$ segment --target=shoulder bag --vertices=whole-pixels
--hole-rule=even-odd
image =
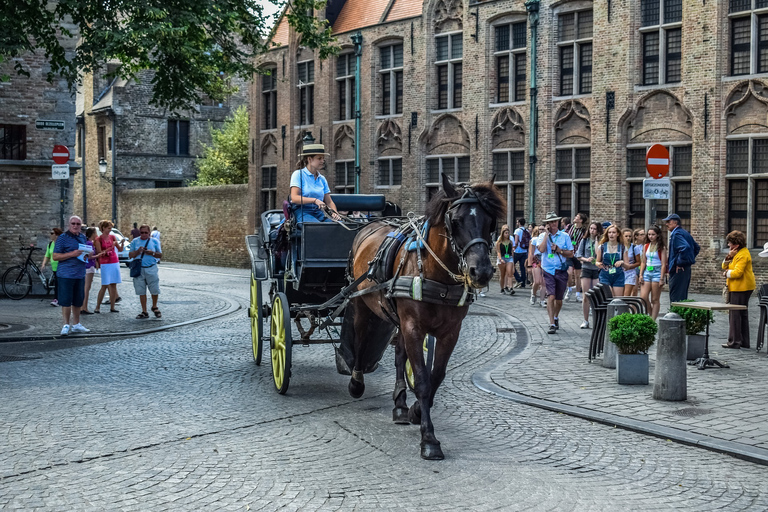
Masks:
[[[130,278],[136,278],[141,276],[142,261],[144,253],[142,253],[141,257],[137,259],[133,259],[130,263]],[[144,248],[146,249],[150,240],[149,238],[146,243]]]

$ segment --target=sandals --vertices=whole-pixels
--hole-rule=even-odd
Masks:
[[[113,313],[119,313],[119,310],[115,309],[110,309],[110,312]]]
[[[149,316],[147,312],[144,311],[142,312],[136,316],[136,319],[147,319]]]
[[[95,309],[91,312],[94,314],[101,314],[100,309]]]
[[[151,310],[154,314],[156,318],[160,318],[162,317],[162,313],[160,311],[158,307],[155,306],[151,308]]]

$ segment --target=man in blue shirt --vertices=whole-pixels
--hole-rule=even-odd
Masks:
[[[514,276],[518,284],[516,287],[521,288],[525,288],[527,281],[526,263],[528,252],[528,245],[530,242],[530,235],[525,226],[526,220],[522,217],[517,219],[518,226],[514,233],[514,265],[515,267]],[[522,244],[525,240],[529,243]]]
[[[86,237],[81,232],[82,220],[77,216],[72,216],[69,220],[69,229],[57,238],[53,250],[52,259],[58,262],[57,274],[58,284],[58,298],[59,304],[62,308],[63,324],[60,335],[67,336],[71,333],[87,333],[91,331],[80,324],[80,312],[84,301],[85,261],[80,259],[81,255],[87,251],[83,250],[86,243]],[[73,320],[70,324],[70,315]]]
[[[139,258],[141,262],[141,275],[133,278],[134,292],[139,296],[142,310],[136,319],[145,319],[149,317],[147,310],[147,299],[146,294],[148,288],[152,298],[153,305],[151,309],[156,318],[161,318],[161,313],[158,306],[159,291],[159,276],[157,263],[162,256],[161,248],[159,239],[150,236],[150,229],[148,225],[142,225],[139,229],[140,237],[132,240],[129,258]]]
[[[674,213],[663,219],[667,228],[670,232],[669,239],[668,259],[669,289],[670,302],[677,302],[687,299],[691,276],[691,265],[695,264],[695,259],[700,250],[700,246],[685,229],[680,226],[681,218]]]
[[[573,246],[570,236],[563,231],[558,229],[560,218],[553,212],[549,212],[544,221],[546,229],[540,240],[538,249],[541,253],[541,264],[548,298],[547,307],[550,323],[548,334],[555,334],[559,327],[559,315],[568,280],[567,265],[568,260],[573,257]]]

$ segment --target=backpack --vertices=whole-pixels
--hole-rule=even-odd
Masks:
[[[527,249],[529,245],[531,240],[531,235],[527,228],[522,228],[522,233],[520,237],[520,247],[523,248]]]

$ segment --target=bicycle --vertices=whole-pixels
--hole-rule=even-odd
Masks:
[[[24,264],[11,267],[5,271],[2,277],[2,288],[4,293],[12,300],[20,300],[25,298],[30,292],[32,288],[32,274],[35,273],[40,280],[45,290],[47,296],[54,288],[54,277],[47,278],[33,260],[32,256],[35,251],[42,251],[42,248],[32,246],[19,248],[21,252],[29,251]]]

